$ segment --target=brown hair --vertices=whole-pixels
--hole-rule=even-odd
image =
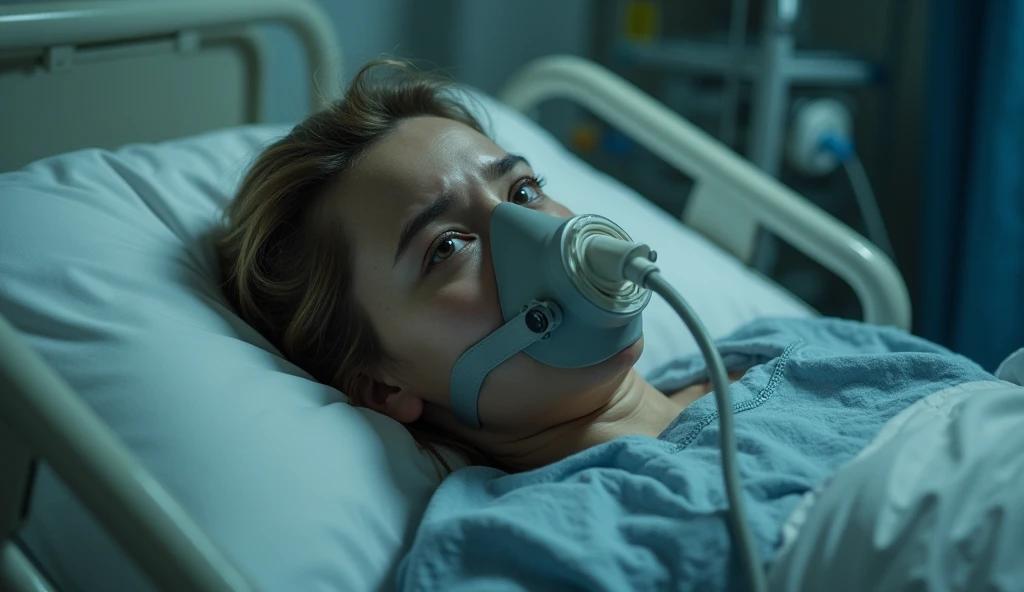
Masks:
[[[260,154],[246,175],[233,202],[226,209],[226,227],[217,244],[225,282],[223,290],[242,318],[278,347],[286,357],[317,379],[346,393],[356,406],[366,385],[359,384],[360,377],[372,375],[374,369],[392,361],[352,294],[351,251],[337,224],[327,224],[328,185],[351,170],[363,154],[404,119],[419,116],[435,116],[458,121],[484,134],[481,124],[454,95],[455,84],[438,76],[415,71],[407,62],[380,60],[367,64],[355,76],[342,99],[306,119]],[[470,459],[479,459],[479,454],[421,421],[407,426],[416,440],[450,471],[437,445],[454,447]]]

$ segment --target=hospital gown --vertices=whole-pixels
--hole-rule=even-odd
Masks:
[[[486,466],[459,470],[445,480],[432,499],[411,548],[400,566],[397,579],[400,590],[746,590],[730,537],[719,451],[719,423],[713,394],[702,397],[682,411],[657,439],[638,436],[620,437],[536,470],[511,475]],[[728,370],[750,369],[731,388],[745,507],[759,557],[766,566],[781,542],[781,526],[802,496],[862,450],[888,420],[920,398],[957,384],[996,378],[969,360],[899,330],[833,319],[775,319],[753,322],[718,344]],[[707,378],[703,360],[698,355],[678,361],[647,377],[665,393]]]

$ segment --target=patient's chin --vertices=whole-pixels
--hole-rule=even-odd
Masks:
[[[632,367],[639,359],[643,351],[644,345],[644,337],[642,336],[629,346],[620,351],[615,357],[621,356],[625,359],[629,360],[629,366]]]
[[[611,373],[616,374],[626,371],[632,368],[639,359],[643,351],[644,343],[642,335],[638,340],[618,352],[609,358],[593,367],[598,368],[605,369]]]

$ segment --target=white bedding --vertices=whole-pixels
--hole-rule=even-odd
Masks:
[[[894,416],[863,451],[802,500],[784,526],[784,543],[769,572],[769,588],[780,591],[825,590],[836,592],[874,590],[1020,590],[1024,579],[1024,564],[1019,560],[1024,544],[1024,506],[1019,502],[1024,483],[1024,387],[999,379],[963,383],[929,395]]]
[[[399,424],[378,414],[346,405],[343,395],[308,378],[233,314],[217,287],[219,277],[209,233],[254,152],[286,129],[254,126],[220,131],[164,144],[130,146],[114,152],[88,150],[47,159],[18,172],[0,175],[0,311],[110,426],[252,580],[263,590],[364,590],[388,588],[393,567],[411,537],[426,502],[437,482],[436,469]],[[577,212],[601,212],[658,250],[664,275],[684,293],[712,333],[719,336],[754,318],[770,315],[809,315],[806,308],[620,184],[586,166],[527,119],[486,99],[498,143],[527,157],[549,181],[548,192]],[[146,589],[140,575],[48,470],[42,470],[37,481],[23,542],[62,591]],[[697,348],[665,303],[655,300],[644,317],[648,345],[639,367],[644,372]]]

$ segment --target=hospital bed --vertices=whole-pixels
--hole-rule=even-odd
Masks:
[[[151,585],[166,590],[376,589],[385,588],[439,475],[398,424],[346,404],[343,395],[315,383],[235,316],[219,293],[208,233],[251,157],[288,127],[257,124],[265,97],[263,24],[284,25],[300,40],[309,68],[311,110],[340,94],[339,41],[317,4],[302,0],[184,0],[172,2],[78,2],[0,6],[0,172],[0,214],[0,590],[140,589]],[[757,316],[815,314],[795,297],[749,269],[759,231],[770,231],[852,285],[867,321],[909,328],[910,306],[904,283],[890,260],[869,242],[614,74],[579,57],[555,56],[529,63],[509,81],[499,100],[474,94],[500,145],[524,153],[549,180],[550,191],[575,210],[594,209],[647,236],[713,334],[722,334]],[[585,165],[524,116],[550,99],[567,99],[588,109],[694,180],[680,224],[633,192]],[[696,348],[668,312],[651,305],[642,371]]]

